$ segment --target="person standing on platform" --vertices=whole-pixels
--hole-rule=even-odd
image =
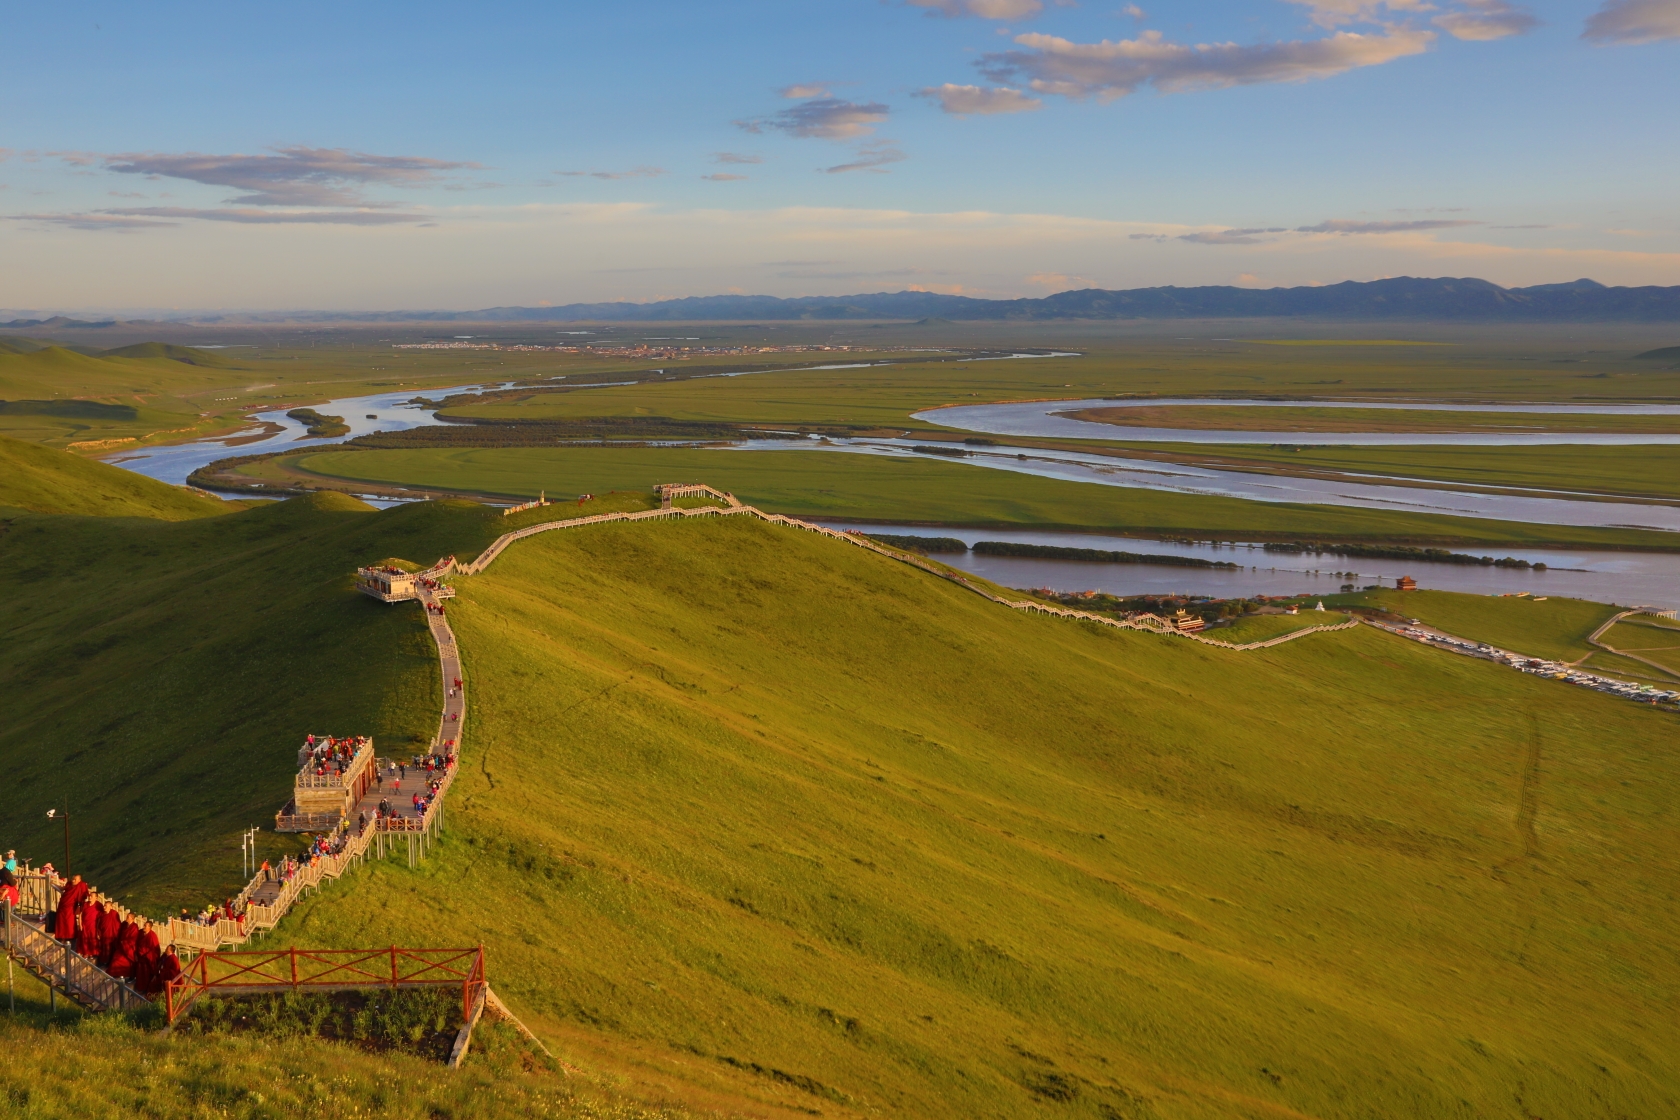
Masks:
[[[154,988],[154,995],[163,992],[169,983],[180,976],[182,970],[175,950],[172,944],[161,956],[156,973],[153,980]]]
[[[14,871],[3,865],[0,865],[0,900],[15,908],[20,904],[20,894],[18,880]]]
[[[58,907],[55,914],[53,936],[60,941],[70,941],[75,937],[77,920],[81,906],[89,894],[89,888],[80,875],[73,875],[60,898]]]

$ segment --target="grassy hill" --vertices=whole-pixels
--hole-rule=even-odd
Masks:
[[[35,512],[76,514],[103,517],[139,517],[172,520],[213,516],[239,507],[180,487],[164,484],[129,471],[28,442],[0,437],[0,511],[7,507]]]
[[[454,612],[477,704],[447,842],[419,873],[377,865],[354,888],[313,899],[288,934],[303,943],[483,939],[501,990],[573,1060],[695,1105],[734,1095],[771,1114],[1094,1117],[1647,1115],[1672,1110],[1680,1090],[1670,1005],[1676,991],[1673,718],[1358,629],[1249,656],[1010,613],[908,569],[818,538],[746,522],[602,528],[532,539],[463,587]]]
[[[211,351],[192,347],[152,341],[134,344],[102,351],[97,356],[102,359],[162,359],[179,362],[190,365],[214,368],[239,368],[236,363]]]
[[[1248,655],[1011,612],[901,565],[817,536],[734,519],[565,531],[522,541],[462,590],[452,610],[475,703],[445,838],[421,869],[374,863],[311,899],[278,933],[303,945],[487,944],[495,987],[582,1077],[675,1109],[759,1116],[1116,1117],[1618,1116],[1668,1114],[1680,1099],[1677,925],[1676,729],[1673,717],[1358,629]],[[517,520],[462,501],[383,510],[322,493],[219,517],[176,521],[19,515],[0,539],[0,674],[14,686],[0,827],[20,853],[57,860],[60,840],[43,811],[69,795],[80,870],[152,912],[223,895],[238,877],[237,834],[285,800],[300,734],[373,732],[386,754],[429,734],[437,707],[435,662],[417,610],[359,598],[349,584],[357,562],[471,554]],[[196,1101],[258,1115],[235,1071],[284,1113],[304,1076],[249,1042],[158,1043],[93,1025],[60,1037],[11,1028],[13,1052],[92,1074],[39,1099],[130,1108],[134,1080],[153,1085],[162,1112]],[[539,1096],[554,1086],[428,1072],[430,1099],[448,1115],[633,1114]],[[322,1048],[317,1100],[378,1109],[370,1083],[411,1076],[408,1065]],[[392,1097],[389,1115],[423,1115]]]

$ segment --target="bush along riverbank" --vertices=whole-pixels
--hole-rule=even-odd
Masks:
[[[1128,564],[1151,564],[1203,569],[1237,569],[1244,566],[1233,562],[1213,561],[1197,557],[1170,555],[1140,554],[1127,552],[1009,542],[981,541],[971,546],[974,553],[984,555]]]
[[[1363,558],[1412,560],[1465,565],[1491,566],[1505,568],[1546,570],[1547,564],[1508,557],[1497,559],[1491,556],[1477,556],[1449,551],[1444,549],[1409,546],[1366,545],[1346,543],[1288,542],[1274,542],[1263,545],[1266,552],[1297,554],[1336,555]]]

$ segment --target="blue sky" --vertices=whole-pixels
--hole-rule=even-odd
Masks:
[[[1680,284],[1680,0],[1199,0],[1130,4],[1101,0],[714,0],[710,3],[121,4],[70,0],[6,6],[11,50],[0,78],[0,307],[109,309],[478,307],[749,291],[785,295],[924,288],[996,297],[1172,283],[1302,284],[1397,275],[1476,275],[1511,285],[1594,277],[1606,282]]]

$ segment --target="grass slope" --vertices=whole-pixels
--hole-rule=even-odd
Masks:
[[[413,616],[354,594],[354,567],[387,556],[432,558],[457,549],[469,555],[505,528],[497,512],[465,503],[441,503],[380,513],[342,495],[320,495],[219,517],[180,522],[19,515],[0,540],[0,669],[19,701],[9,707],[10,732],[0,752],[9,781],[0,828],[20,853],[62,864],[61,839],[44,812],[68,798],[72,814],[76,865],[113,893],[150,912],[220,898],[239,884],[237,834],[244,826],[269,824],[290,793],[296,747],[305,733],[371,733],[385,752],[430,740],[438,706],[435,650]]]
[[[43,513],[62,513],[109,517],[139,517],[175,520],[213,516],[239,507],[184,488],[168,485],[128,471],[27,442],[0,437],[0,510],[6,507]]]
[[[1360,629],[1247,655],[1010,612],[861,550],[789,530],[734,520],[567,531],[522,542],[463,590],[451,612],[466,653],[476,706],[446,840],[418,873],[388,862],[310,900],[286,934],[304,943],[487,943],[498,988],[572,1059],[674,1100],[746,1099],[749,1113],[946,1117],[1488,1117],[1661,1115],[1680,1107],[1676,885],[1676,729],[1671,717]]]
[[[143,359],[165,359],[190,365],[217,368],[239,368],[237,364],[224,357],[213,352],[192,347],[158,342],[145,342],[102,351],[97,357],[104,359],[138,358]]]
[[[1537,601],[1531,598],[1477,595],[1440,591],[1403,592],[1386,590],[1323,597],[1327,607],[1357,605],[1376,606],[1458,635],[1529,656],[1569,661],[1586,657],[1594,651],[1586,639],[1621,609],[1607,604],[1557,597]]]
[[[1422,543],[1508,545],[1550,543],[1673,549],[1676,535],[1645,530],[1558,526],[1294,503],[1270,503],[1057,480],[920,456],[891,458],[818,451],[721,451],[631,448],[488,448],[463,450],[320,451],[286,459],[303,470],[331,478],[525,497],[648,487],[677,478],[704,479],[766,509],[804,517],[833,517],[861,521],[1005,527],[1024,526],[1222,539],[1408,540]]]

